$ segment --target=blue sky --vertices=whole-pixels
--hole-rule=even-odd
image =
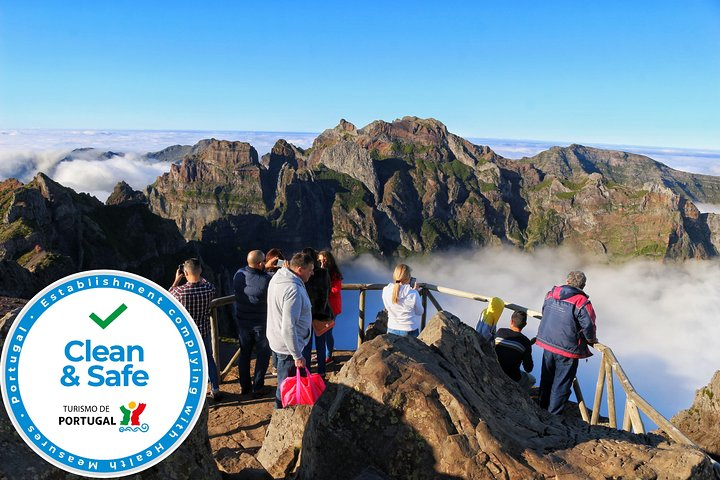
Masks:
[[[361,127],[375,119],[391,120],[406,115],[437,118],[461,136],[720,149],[720,1],[710,1],[407,2],[195,2],[5,1],[0,8],[0,128],[172,129],[319,132],[345,118]]]

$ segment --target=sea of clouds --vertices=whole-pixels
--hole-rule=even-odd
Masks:
[[[498,296],[508,303],[515,303],[537,311],[541,310],[544,297],[552,286],[564,284],[568,271],[582,269],[588,277],[586,289],[596,310],[599,341],[612,348],[637,391],[667,418],[691,405],[695,390],[707,384],[720,365],[720,351],[714,344],[714,339],[720,338],[720,324],[715,313],[720,295],[720,261],[694,261],[667,264],[641,260],[620,265],[595,263],[564,249],[548,249],[527,253],[507,248],[441,253],[428,257],[409,260],[417,280],[487,296]],[[392,267],[367,255],[343,264],[346,283],[388,283],[392,276]],[[357,341],[358,293],[347,291],[343,297],[343,312],[336,327],[340,347],[354,347]],[[440,305],[474,327],[486,303],[435,293]],[[578,376],[586,400],[591,408],[599,367],[599,351],[587,361],[581,359]],[[367,323],[371,323],[382,306],[379,292],[368,292]],[[530,318],[524,333],[530,338],[536,335],[539,321]],[[616,380],[619,418],[621,424],[624,401],[620,384]],[[535,376],[540,377],[541,349],[534,348]],[[501,317],[500,326],[508,326],[511,311],[506,310]],[[605,400],[601,411],[607,415]]]

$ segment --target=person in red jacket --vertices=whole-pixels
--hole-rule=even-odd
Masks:
[[[326,268],[330,276],[331,285],[329,297],[329,302],[335,319],[342,312],[342,281],[343,277],[335,259],[330,251],[324,250],[318,253],[318,259],[322,268]],[[326,344],[328,353],[326,363],[333,362],[334,343],[333,330],[331,329],[327,332],[326,339]]]

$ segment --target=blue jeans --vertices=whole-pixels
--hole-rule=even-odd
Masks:
[[[542,364],[540,388],[540,407],[546,409],[553,414],[558,414],[562,413],[566,402],[570,396],[572,384],[576,374],[578,366],[578,359],[567,357],[544,350]]]
[[[217,367],[213,357],[211,341],[211,335],[207,333],[203,338],[202,337],[206,353],[208,364],[208,378],[211,384],[212,391],[215,391],[219,389],[219,380]]]
[[[317,373],[321,375],[326,375],[326,359],[325,355],[326,345],[325,340],[329,332],[325,332],[323,335],[317,336],[312,328],[311,330],[311,338],[303,351],[303,356],[305,359],[307,367],[310,368],[312,347],[314,338],[317,355]]]
[[[282,409],[281,394],[281,388],[282,382],[289,376],[289,372],[295,374],[295,361],[291,355],[281,354],[272,351],[273,364],[277,371],[277,386],[274,409]]]
[[[408,336],[417,338],[419,335],[419,330],[415,329],[411,331],[407,331],[399,330],[388,328],[386,333],[393,334],[399,336]]]
[[[260,326],[238,326],[238,336],[240,344],[240,354],[238,362],[239,374],[239,378],[242,394],[253,392],[258,392],[263,388],[265,376],[269,365],[271,350],[266,335],[266,327],[262,325]],[[256,363],[253,377],[251,379],[250,370],[250,366],[253,347],[256,351]]]

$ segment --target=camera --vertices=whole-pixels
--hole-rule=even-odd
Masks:
[[[411,277],[409,283],[411,288],[415,288],[415,287],[417,283],[417,279],[415,277]]]
[[[282,259],[278,259],[276,263],[277,268],[278,267],[282,267],[285,266],[286,261]]]
[[[184,263],[182,263],[178,265],[178,271],[182,274],[184,274]]]

